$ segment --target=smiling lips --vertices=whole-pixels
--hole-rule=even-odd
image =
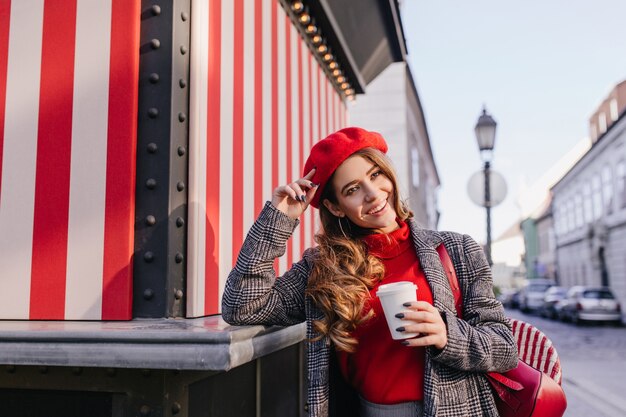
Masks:
[[[369,215],[374,215],[379,213],[386,207],[388,203],[387,200],[385,200],[371,210],[366,213]]]

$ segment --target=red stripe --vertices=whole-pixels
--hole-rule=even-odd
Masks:
[[[138,96],[139,58],[137,52],[139,45],[140,0],[113,0],[111,16],[111,39],[109,85],[106,195],[104,233],[103,288],[102,320],[120,320],[132,318],[132,258],[134,247],[134,226],[136,163],[136,147]]]
[[[304,121],[303,112],[303,83],[302,76],[298,76],[298,94],[299,100],[298,104],[299,148],[300,152],[299,157],[299,172],[301,171],[304,165],[304,132],[303,119]],[[303,74],[302,59],[302,40],[298,36],[297,43],[297,74]],[[308,222],[307,216],[302,216],[302,221],[300,237],[300,254],[305,250],[305,235],[304,231]]]
[[[318,65],[316,73],[317,80],[318,110],[317,108],[318,114],[318,138],[315,139],[318,140],[325,137],[327,135],[322,130],[322,115],[321,92],[322,87],[321,82],[321,74],[322,70]]]
[[[70,160],[71,150],[74,56],[76,21],[76,1],[65,2],[63,8],[55,7],[53,0],[44,2],[38,134],[37,147],[36,174],[30,297],[30,319],[64,319],[65,307],[66,270],[69,200]]]
[[[278,165],[279,161],[278,150],[278,54],[277,11],[278,0],[273,0],[271,10],[271,28],[272,58],[271,62],[272,72],[272,114],[271,116],[272,126],[272,190],[278,186]],[[274,268],[277,272],[279,268],[278,259],[274,259]]]
[[[541,366],[543,361],[543,367],[546,369],[539,369],[544,372],[548,371],[546,366],[547,362],[547,351],[545,348],[548,340],[546,336],[544,335],[541,339],[539,347],[539,351],[537,357],[537,367]]]
[[[208,65],[207,108],[207,159],[206,204],[207,215],[206,222],[205,270],[205,314],[214,314],[218,312],[219,275],[219,247],[220,225],[219,197],[220,193],[220,117],[221,73],[220,69],[221,57],[221,0],[214,0],[209,3]]]
[[[254,178],[254,212],[259,213],[262,208],[264,199],[263,188],[263,108],[263,67],[262,63],[263,49],[263,15],[262,11],[263,5],[263,0],[255,0],[255,44],[254,61],[255,69],[254,73],[255,79],[254,110]]]
[[[238,254],[243,242],[243,154],[244,150],[243,141],[243,116],[244,96],[243,88],[244,76],[243,72],[244,64],[244,24],[243,20],[244,14],[244,9],[243,0],[234,0],[234,13],[233,84],[233,169],[232,173],[233,203],[232,232],[232,266],[234,266]]]
[[[531,347],[529,359],[527,362],[533,364],[535,364],[536,359],[535,352],[536,354],[538,339],[539,341],[540,332],[537,330],[535,334],[531,343]]]
[[[6,94],[7,71],[8,65],[8,52],[10,21],[10,12],[11,4],[10,0],[2,0],[0,3],[0,196],[1,194],[2,172],[3,152],[4,132],[5,116]]]
[[[285,76],[286,89],[286,159],[287,181],[288,183],[295,179],[291,178],[293,174],[293,159],[292,140],[294,139],[292,136],[292,108],[291,67],[291,57],[292,53],[291,48],[291,20],[286,14],[284,19],[285,27],[285,37],[286,55],[285,59],[286,63],[286,78]],[[293,264],[293,239],[291,236],[287,243],[287,264],[288,268]]]
[[[313,115],[314,111],[313,104],[313,79],[314,75],[313,56],[310,52],[307,52],[307,56],[309,68],[309,83],[308,87],[309,93],[309,126],[310,130],[309,145],[309,149],[312,149],[315,140],[317,139],[313,137]],[[309,206],[309,219],[310,223],[311,235],[313,237],[315,233],[315,209],[311,206]],[[307,244],[312,245],[315,243],[312,241]]]
[[[49,1],[44,6],[43,33],[38,135],[37,174],[35,189],[35,205],[34,214],[32,268],[30,303],[30,319],[49,318],[64,319],[66,257],[67,251],[67,233],[69,198],[69,182],[73,88],[74,50],[76,3],[68,5],[67,14],[63,14],[53,7]],[[60,51],[56,55],[54,48],[59,46]]]

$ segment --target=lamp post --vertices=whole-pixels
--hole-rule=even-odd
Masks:
[[[490,268],[493,264],[491,254],[491,205],[492,207],[490,184],[490,172],[492,155],[495,142],[495,134],[497,122],[489,115],[483,106],[482,114],[479,118],[475,127],[475,133],[478,145],[484,164],[483,170],[484,172],[484,206],[486,209],[486,225],[487,231],[486,254]]]

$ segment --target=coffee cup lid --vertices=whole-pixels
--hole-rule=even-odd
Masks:
[[[392,293],[406,291],[407,289],[411,289],[416,290],[418,286],[409,281],[400,281],[392,283],[380,285],[377,290],[376,295]]]

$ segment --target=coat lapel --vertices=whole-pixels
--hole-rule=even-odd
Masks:
[[[436,249],[443,241],[441,234],[437,232],[420,228],[415,220],[411,218],[407,220],[411,231],[414,246],[421,266],[426,278],[430,285],[433,296],[433,304],[438,310],[450,312],[455,315],[454,298],[447,277]]]

